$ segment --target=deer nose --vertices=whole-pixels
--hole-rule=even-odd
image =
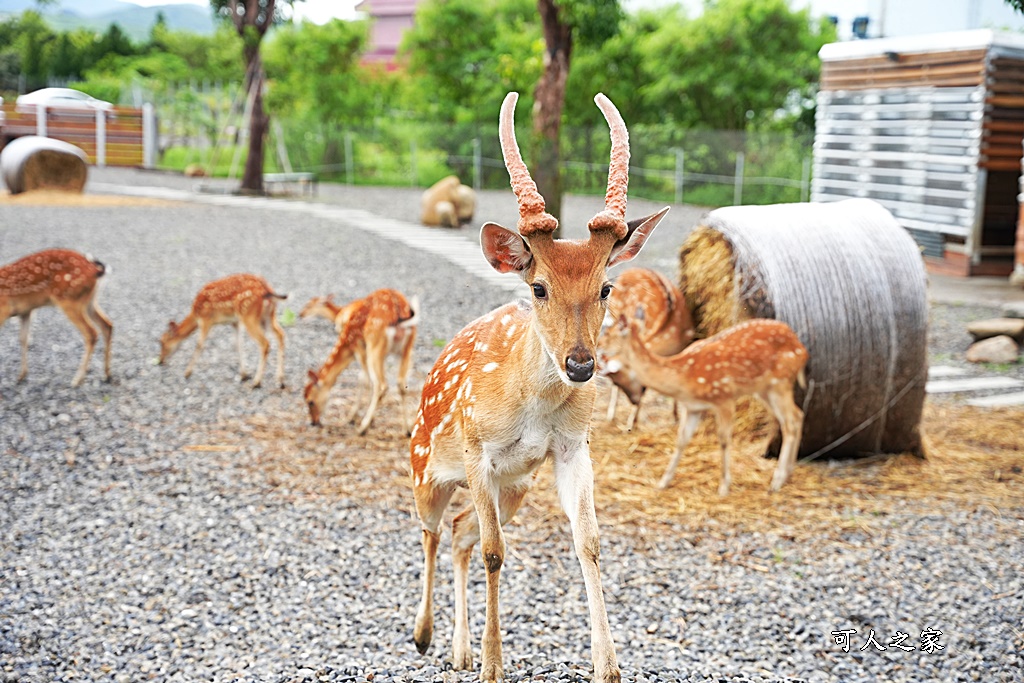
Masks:
[[[577,382],[586,382],[593,376],[595,365],[595,359],[588,353],[579,353],[568,356],[566,360],[566,372],[570,380]]]

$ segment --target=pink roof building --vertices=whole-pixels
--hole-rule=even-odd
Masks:
[[[397,50],[405,31],[413,26],[415,10],[419,0],[364,0],[356,6],[357,10],[367,13],[371,19],[371,32],[368,49],[363,56],[363,62],[381,64],[390,70],[397,67],[396,58]]]

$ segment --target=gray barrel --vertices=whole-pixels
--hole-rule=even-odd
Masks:
[[[24,136],[16,139],[7,144],[0,153],[0,174],[11,193],[15,194],[35,190],[46,189],[82,193],[87,179],[87,156],[81,149],[67,142],[40,136]]]
[[[923,455],[920,428],[927,375],[927,279],[918,245],[885,208],[872,200],[856,199],[832,203],[729,207],[710,212],[680,249],[682,287],[700,335],[710,335],[744,319],[762,317],[782,320],[793,328],[809,351],[808,390],[796,394],[806,413],[800,456],[849,455],[908,452]]]

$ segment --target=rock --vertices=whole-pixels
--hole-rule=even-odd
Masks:
[[[1024,338],[1024,319],[1018,318],[995,318],[972,322],[967,325],[967,330],[976,341],[1004,335],[1010,337],[1019,342]]]
[[[1003,316],[1007,318],[1024,318],[1024,302],[1013,301],[1005,303],[1001,306]]]
[[[1010,336],[1001,335],[977,341],[966,351],[966,359],[971,362],[980,363],[1015,363],[1019,357],[1019,348],[1017,344]]]

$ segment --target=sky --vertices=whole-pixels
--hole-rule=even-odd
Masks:
[[[882,29],[889,35],[945,31],[965,28],[994,27],[1020,28],[1021,17],[1013,13],[1003,0],[790,0],[791,6],[798,8],[809,7],[814,16],[833,15],[839,18],[839,39],[849,39],[853,18],[862,15],[871,15],[873,19],[869,34],[873,37]],[[353,9],[360,0],[304,0],[294,4],[296,17],[323,24],[332,18],[353,19],[361,15]],[[624,6],[630,10],[646,7],[655,7],[678,2],[687,7],[689,16],[697,14],[703,4],[703,0],[622,0]],[[208,6],[208,0],[128,0],[142,6],[185,3]],[[888,18],[889,26],[880,26],[877,18],[883,14]]]
[[[354,8],[359,0],[306,0],[295,3],[296,17],[306,19],[315,23],[324,23],[332,18],[351,19],[358,17],[359,13],[355,12]],[[134,4],[145,6],[176,4],[190,4],[202,6],[209,6],[208,0],[127,0]]]

